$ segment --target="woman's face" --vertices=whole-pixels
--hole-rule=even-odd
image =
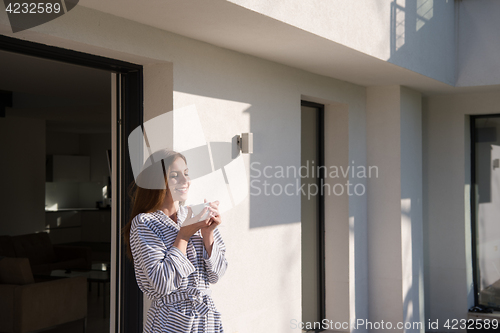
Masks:
[[[171,193],[173,201],[183,201],[187,200],[188,192],[190,184],[190,179],[188,175],[188,170],[187,166],[185,162],[182,158],[178,157],[174,161],[170,167],[168,177],[168,187]]]

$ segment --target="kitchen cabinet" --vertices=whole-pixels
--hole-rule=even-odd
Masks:
[[[90,182],[90,156],[55,155],[47,156],[47,164],[46,169],[47,173],[46,182]]]

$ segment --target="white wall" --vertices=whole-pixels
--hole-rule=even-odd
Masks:
[[[379,178],[372,178],[368,180],[368,231],[370,238],[368,243],[369,275],[369,309],[370,321],[384,321],[397,322],[402,320],[403,313],[402,309],[403,289],[401,275],[402,270],[401,249],[401,162],[400,158],[401,144],[400,87],[395,85],[390,87],[372,87],[368,89],[367,96],[368,113],[367,122],[367,158],[369,165],[377,166],[380,171]]]
[[[294,0],[279,1],[253,0],[230,0],[234,3],[338,43],[375,57],[449,84],[455,85],[455,19],[454,1],[432,0],[365,0],[359,1],[339,0],[335,1],[315,0],[300,1]]]
[[[395,327],[398,322],[411,323],[425,323],[424,313],[422,215],[422,190],[421,97],[419,93],[401,86],[369,87],[367,91],[367,161],[370,166],[377,166],[380,176],[368,178],[368,220],[369,318],[372,322],[391,322]],[[402,332],[425,332],[423,326],[398,331]]]
[[[331,193],[325,197],[325,253],[326,297],[326,317],[335,322],[350,322],[352,317],[356,315],[354,297],[351,293],[355,289],[354,278],[358,275],[354,274],[353,256],[349,253],[354,244],[354,231],[350,221],[349,196],[344,194],[339,196]],[[349,141],[349,110],[347,105],[328,103],[325,108],[325,165],[345,168],[349,165],[349,145],[344,144]],[[329,177],[329,169],[327,169],[325,182],[333,188],[340,189],[351,176],[338,178]]]
[[[495,0],[464,0],[459,2],[459,13],[458,22],[459,32],[458,50],[459,52],[457,86],[494,85],[500,84],[500,60],[498,56],[500,49],[500,44],[498,41],[498,32],[500,29],[500,21],[494,18],[500,14],[500,2]]]
[[[193,104],[197,106],[207,141],[214,142],[231,142],[236,134],[250,131],[254,133],[254,154],[243,156],[248,173],[250,162],[258,161],[265,165],[283,165],[300,166],[300,106],[301,94],[348,105],[355,115],[349,121],[349,151],[352,156],[365,151],[365,141],[355,136],[363,125],[365,88],[320,76],[205,44],[142,25],[82,8],[77,6],[71,13],[47,24],[14,36],[55,45],[135,62],[146,65],[171,62],[173,66],[173,106],[177,108]],[[301,309],[300,214],[300,196],[281,197],[252,196],[223,216],[224,223],[220,228],[228,249],[229,268],[224,278],[214,287],[214,299],[223,317],[226,332],[289,332],[291,319],[300,320]],[[151,109],[156,103],[149,104],[147,112],[158,114],[169,110],[168,97],[164,109]],[[155,76],[145,71],[145,86]],[[6,25],[6,17],[0,17],[0,27]],[[165,77],[166,84],[172,80],[166,70]]]
[[[237,134],[249,131],[254,132],[254,155],[244,157],[247,169],[251,161],[258,161],[265,165],[300,165],[300,99],[306,96],[323,100],[327,104],[343,104],[348,106],[348,141],[336,148],[343,153],[340,163],[345,163],[345,149],[348,144],[349,158],[366,164],[366,138],[370,139],[370,128],[366,127],[365,88],[298,70],[202,43],[115,17],[76,7],[71,13],[40,27],[13,36],[20,38],[134,62],[146,65],[145,86],[156,80],[167,83],[163,88],[164,110],[159,103],[146,104],[153,90],[147,88],[145,104],[147,116],[196,103],[208,141],[229,141]],[[426,315],[430,319],[464,318],[472,300],[468,208],[468,144],[466,114],[498,112],[499,93],[433,97],[427,99],[423,120],[424,182],[424,216],[426,273]],[[301,308],[300,291],[300,202],[298,197],[261,197],[252,197],[224,215],[224,224],[221,228],[228,250],[230,265],[226,276],[214,288],[214,298],[223,315],[226,332],[288,332],[290,319],[300,319]],[[349,288],[355,285],[362,290],[366,275],[366,234],[360,232],[349,246],[360,244],[358,259],[349,258],[347,268],[360,275],[359,284],[349,275]],[[370,210],[382,219],[389,214],[401,223],[401,202],[393,206],[376,206],[380,193],[368,193],[376,210]],[[349,198],[349,217],[366,226],[366,197]],[[392,299],[385,294],[370,300],[370,312],[377,314],[389,313]],[[346,310],[341,307],[352,307],[361,314],[357,318],[366,318],[368,306],[355,297],[355,303],[350,290],[350,304],[342,303],[339,310],[352,316],[353,309]],[[379,147],[373,157],[380,160],[379,169],[399,173],[398,161],[386,160],[377,152],[388,148]],[[402,122],[389,118],[387,123],[378,125],[380,130],[400,128]],[[0,32],[10,36],[6,16],[0,16]],[[388,193],[398,193],[400,184],[391,182],[384,185]],[[172,64],[172,69],[156,72],[151,65]],[[430,69],[439,68],[449,74],[449,66],[428,62]],[[392,132],[387,130],[387,141],[399,149],[397,141],[391,142]],[[328,297],[327,304],[338,306],[338,299]],[[372,256],[373,264],[384,257]],[[401,251],[401,244],[395,244],[394,251]],[[401,294],[395,294],[394,300],[401,301]],[[393,268],[402,274],[402,265]],[[330,244],[329,251],[336,251],[335,245]],[[346,125],[345,115],[338,118]],[[387,41],[382,41],[383,49],[387,49]]]
[[[470,134],[468,115],[497,113],[500,100],[499,92],[428,97],[424,100],[423,117],[424,193],[424,240],[426,247],[424,256],[425,268],[425,310],[428,320],[444,322],[449,318],[466,319],[468,308],[472,306],[474,301],[473,291],[470,224]]]
[[[403,314],[405,322],[420,322],[426,324],[424,313],[424,294],[423,229],[422,152],[422,111],[421,94],[405,87],[401,87],[401,198],[401,232],[403,268],[402,274],[403,282]],[[422,328],[421,332],[425,331],[425,327]],[[413,330],[406,330],[407,333]]]
[[[207,142],[230,142],[236,134],[250,131],[254,133],[254,154],[244,157],[247,168],[251,162],[260,162],[262,166],[300,166],[300,95],[313,96],[350,105],[357,111],[364,105],[364,88],[292,69],[287,67],[206,45],[182,41],[176,49],[180,54],[174,62],[174,109],[196,103]],[[214,286],[214,298],[223,314],[229,332],[289,332],[291,319],[300,320],[301,308],[300,253],[300,196],[261,196],[249,196],[244,202],[224,216],[226,223],[220,228],[227,244],[230,267],[226,276],[219,284]],[[347,314],[350,305],[342,299],[326,300],[335,303]],[[285,185],[290,179],[273,179],[269,182]],[[232,289],[229,295],[227,286],[246,285],[242,290]],[[352,145],[352,150],[363,149],[365,142]]]

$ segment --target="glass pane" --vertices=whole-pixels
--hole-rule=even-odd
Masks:
[[[301,202],[301,220],[302,242],[302,322],[314,322],[318,321],[320,316],[319,301],[319,241],[318,236],[319,232],[318,215],[318,196],[312,196],[302,195]],[[314,108],[302,106],[301,127],[301,165],[310,170],[312,165],[317,165],[317,151],[318,141],[317,124],[318,110]],[[306,174],[301,179],[301,185],[305,184],[304,188],[308,188],[309,184],[315,184],[318,180],[310,174]]]
[[[500,157],[500,115],[486,118],[475,118],[475,163],[476,207],[476,243],[477,249],[476,265],[477,271],[476,282],[479,293],[479,304],[495,308],[500,308],[500,167],[499,163]]]

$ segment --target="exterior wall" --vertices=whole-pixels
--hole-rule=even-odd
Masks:
[[[368,94],[364,87],[313,74],[199,42],[140,24],[77,6],[70,14],[31,30],[12,35],[5,15],[0,13],[0,33],[37,42],[142,64],[145,70],[145,120],[176,108],[196,104],[207,142],[231,142],[236,134],[254,132],[254,154],[243,157],[249,175],[251,162],[260,162],[262,166],[300,166],[300,99],[326,103],[329,145],[326,154],[328,163],[345,166],[354,160],[356,165],[375,165],[390,178],[361,180],[369,189],[366,196],[328,198],[342,214],[327,209],[327,257],[327,316],[337,321],[352,321],[358,318],[384,319],[394,322],[422,315],[421,270],[418,223],[422,219],[424,232],[425,312],[430,321],[465,318],[473,299],[470,260],[469,180],[470,170],[467,114],[498,113],[499,93],[491,93],[430,97],[425,100],[423,118],[423,220],[419,213],[419,184],[418,171],[419,113],[418,94],[400,87],[370,88]],[[248,196],[245,201],[225,214],[221,232],[228,248],[229,270],[223,280],[213,287],[215,301],[223,315],[226,332],[289,332],[291,319],[300,320],[301,307],[300,254],[300,196]],[[405,43],[400,45],[384,37],[391,28],[390,6],[403,3],[369,2],[356,6],[361,20],[351,22],[342,15],[327,30],[332,33],[346,29],[349,33],[326,37],[377,57],[446,82],[454,83],[454,64],[446,56],[453,57],[451,27],[453,5],[442,1],[421,3],[420,9],[433,4],[433,15],[425,24],[417,19],[407,19],[403,25],[409,29],[415,24],[415,34],[405,33]],[[311,13],[291,6],[298,14],[286,14],[288,9],[277,7],[266,9],[268,15],[302,18],[287,23],[302,26],[321,35],[327,15],[315,21]],[[402,199],[411,198],[411,229],[403,228]],[[405,234],[412,238],[411,270],[406,262],[403,238]],[[411,280],[416,292],[411,295],[414,316],[404,301],[404,292],[409,290]],[[263,2],[239,2],[240,6],[264,6]],[[380,22],[370,16],[373,11],[381,12]],[[283,186],[292,179],[271,179]],[[433,48],[425,47],[431,35]],[[303,6],[322,6],[311,1]],[[341,13],[343,8],[333,4],[336,11]],[[413,16],[408,7],[404,17]],[[388,236],[395,241],[384,244]],[[373,109],[367,114],[367,103]]]
[[[459,38],[458,45],[459,56],[458,61],[458,69],[457,86],[469,86],[492,85],[500,84],[500,60],[498,56],[500,49],[500,45],[497,32],[500,30],[500,21],[489,17],[493,14],[497,17],[500,12],[500,2],[493,0],[465,0],[459,2],[459,10],[458,23],[459,29],[458,34]]]
[[[262,166],[300,166],[300,96],[313,96],[322,100],[326,104],[342,103],[350,105],[354,113],[364,112],[364,88],[296,70],[272,63],[199,43],[189,43],[189,51],[181,51],[178,61],[174,61],[174,108],[195,104],[198,110],[206,139],[211,142],[229,142],[237,134],[250,131],[254,133],[254,154],[243,156],[248,166],[253,162],[260,162]],[[291,319],[300,320],[301,308],[300,253],[300,196],[261,195],[248,197],[244,203],[227,213],[226,224],[220,228],[229,249],[230,268],[219,285],[214,286],[214,298],[224,316],[229,332],[289,332]],[[342,294],[336,298],[327,300],[349,322],[349,304]],[[242,291],[233,290],[232,298],[227,292],[227,285],[246,285]],[[268,182],[284,185],[296,180],[271,178]],[[361,141],[351,147],[352,151],[363,150],[365,143]],[[327,284],[336,281],[336,276],[328,276]],[[348,125],[354,129],[360,121]],[[335,248],[332,253],[327,253],[327,258],[334,256]],[[327,313],[336,313],[330,308]],[[248,169],[251,176],[256,174]],[[349,286],[344,279],[344,287]]]
[[[368,218],[369,318],[370,322],[389,322],[397,332],[424,332],[424,327],[413,326],[419,322],[425,322],[424,314],[422,216],[422,194],[421,98],[419,93],[399,86],[369,87],[367,91],[367,157],[368,165],[377,167],[380,173],[378,177],[368,178]],[[412,327],[398,328],[398,323],[407,323]]]
[[[209,45],[156,29],[77,6],[71,13],[49,23],[13,36],[33,41],[134,62],[145,65],[145,120],[171,109],[196,104],[207,142],[231,142],[235,135],[250,131],[254,133],[254,154],[243,156],[248,174],[252,162],[261,162],[262,166],[269,165],[300,166],[300,101],[303,96],[319,98],[331,104],[349,105],[349,143],[349,157],[363,162],[366,150],[363,132],[364,126],[365,88],[344,82],[316,75]],[[228,249],[229,268],[224,278],[213,287],[215,301],[223,315],[225,330],[229,332],[289,332],[291,319],[301,320],[300,196],[260,196],[248,196],[244,202],[225,214],[221,231]],[[350,200],[349,212],[359,220],[359,228],[363,227],[365,197]],[[340,308],[361,308],[359,317],[366,315],[366,305],[342,303],[330,300]],[[0,16],[0,32],[9,35],[6,16]],[[271,181],[284,184],[296,179],[272,179]],[[364,260],[361,242],[360,257],[356,265],[362,265]],[[360,273],[360,283],[364,283],[365,273]],[[173,72],[168,67],[172,64]]]
[[[428,320],[444,323],[448,319],[466,319],[468,310],[474,303],[472,272],[470,221],[470,150],[469,115],[498,113],[498,105],[500,101],[500,93],[496,92],[429,97],[425,99],[423,112],[424,192],[424,242],[426,246],[424,255],[425,269],[425,311]]]
[[[350,323],[356,322],[359,319],[364,319],[369,318],[368,268],[368,189],[368,185],[369,179],[362,177],[355,177],[351,179],[351,183],[360,184],[364,187],[365,191],[364,195],[354,195],[349,197],[349,238],[350,242],[349,251],[349,289]],[[367,155],[367,102],[366,97],[367,93],[365,88],[365,93],[364,100],[350,103],[348,107],[349,121],[348,127],[349,147],[349,158],[347,163],[351,162],[351,165],[364,166],[369,167]],[[361,328],[355,332],[362,332],[367,331]]]
[[[326,286],[326,318],[334,323],[342,324],[347,323],[354,324],[357,319],[368,319],[368,271],[367,196],[366,191],[368,179],[363,177],[357,177],[350,172],[347,176],[333,177],[331,173],[332,167],[345,168],[353,168],[357,171],[359,166],[366,166],[366,103],[365,99],[348,104],[343,104],[309,96],[303,96],[304,100],[325,104],[325,163],[327,167],[325,183],[333,190],[325,198],[325,264]],[[347,183],[353,184],[350,188],[351,195],[346,195]],[[345,327],[333,327],[338,331],[351,331]],[[363,195],[355,195],[354,186],[358,186],[358,194],[363,190]],[[340,187],[344,189],[344,194],[338,195]],[[360,328],[356,332],[364,332],[366,329]]]
[[[353,267],[350,258],[350,249],[353,241],[350,237],[350,224],[345,222],[349,220],[349,196],[326,196],[325,201],[325,274],[329,279],[326,284],[326,317],[336,322],[349,322],[352,310],[344,304],[350,304],[350,286],[354,287],[349,280],[354,276],[351,271]],[[349,146],[344,144],[349,141],[349,111],[347,105],[328,105],[325,109],[325,166],[333,165],[345,167],[349,165]],[[333,187],[337,184],[343,185],[347,179],[339,179],[326,176],[325,182]]]
[[[402,284],[401,280],[402,264],[401,256],[400,205],[400,160],[398,154],[400,150],[400,99],[398,86],[369,88],[367,97],[368,109],[367,125],[368,151],[367,157],[369,165],[374,165],[384,171],[378,179],[369,179],[368,195],[370,199],[368,203],[369,239],[369,295],[370,321],[376,321],[397,322],[402,320]]]
[[[420,93],[401,86],[401,198],[401,234],[402,246],[401,250],[403,266],[402,276],[403,292],[403,317],[405,322],[422,322],[425,326],[424,303],[423,222],[423,208],[422,199],[423,195],[422,184],[422,97]],[[409,329],[404,332],[425,332],[425,327],[421,330]]]
[[[253,0],[231,0],[231,2],[296,27],[380,59],[384,60],[451,85],[455,85],[455,60],[456,56],[455,37],[455,2],[434,0],[365,0],[359,1],[339,0],[335,1],[313,0],[300,1],[294,0],[279,1]],[[492,33],[498,29],[489,31]]]

